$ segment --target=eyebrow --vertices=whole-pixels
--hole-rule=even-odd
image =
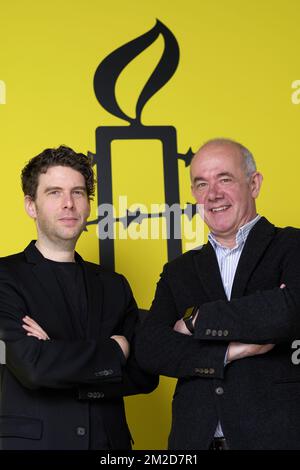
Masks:
[[[229,176],[233,178],[234,178],[234,175],[232,173],[228,172],[222,172],[217,174],[217,178],[223,177],[225,176]],[[193,179],[193,183],[195,183],[199,181],[206,181],[206,179],[205,178],[201,176],[198,176]]]
[[[46,187],[44,191],[45,193],[56,190],[63,190],[63,188],[58,186],[48,186],[50,187]],[[82,186],[76,186],[71,188],[71,191],[77,190],[81,190],[85,192],[86,192],[86,187]]]

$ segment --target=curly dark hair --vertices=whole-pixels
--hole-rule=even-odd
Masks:
[[[46,149],[41,153],[30,160],[23,169],[21,175],[21,182],[24,195],[28,195],[33,199],[35,199],[38,185],[39,175],[47,172],[48,168],[55,166],[64,166],[69,167],[79,172],[84,176],[88,198],[90,199],[94,196],[95,188],[95,180],[92,165],[92,158],[89,156],[81,153],[77,153],[69,147],[61,145],[59,148],[50,148]]]

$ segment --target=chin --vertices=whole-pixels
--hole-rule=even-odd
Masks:
[[[76,241],[79,237],[81,233],[81,231],[75,230],[77,231],[70,232],[66,232],[58,234],[59,238],[66,241],[70,241],[74,240]]]
[[[221,236],[226,234],[232,231],[232,226],[223,224],[225,225],[219,224],[221,225],[215,225],[210,227],[210,230],[217,235]]]

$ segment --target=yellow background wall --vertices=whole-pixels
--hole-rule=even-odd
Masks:
[[[95,151],[95,128],[104,125],[127,125],[101,108],[93,92],[94,72],[101,61],[115,49],[151,29],[158,17],[173,33],[179,44],[181,56],[178,69],[173,77],[145,106],[141,121],[146,125],[173,125],[177,130],[179,152],[185,153],[190,146],[195,150],[206,140],[215,136],[232,137],[251,149],[265,178],[258,210],[278,225],[300,225],[299,200],[300,147],[299,140],[300,108],[292,83],[300,77],[300,30],[299,26],[300,4],[299,0],[172,0],[115,0],[108,2],[101,0],[0,0],[0,78],[6,86],[6,104],[0,104],[0,190],[1,212],[0,257],[21,250],[35,235],[34,224],[25,216],[19,181],[20,170],[27,160],[45,148],[66,144],[79,151]],[[162,192],[160,180],[162,172],[155,142],[136,142],[134,152],[129,142],[116,143],[113,167],[114,191],[125,190],[130,201],[159,203]],[[175,381],[162,377],[159,388],[149,396],[129,397],[126,401],[128,418],[137,449],[162,449],[166,447],[170,423],[171,399]],[[116,243],[116,270],[124,273],[130,281],[140,307],[149,308],[162,265],[166,262],[166,241],[130,241]],[[117,97],[124,111],[133,115],[138,96],[158,61],[163,49],[163,41],[161,37],[127,67],[117,84]],[[95,226],[91,226],[78,243],[78,251],[88,260],[98,262],[98,243]],[[191,200],[187,168],[179,161],[181,203]],[[96,219],[96,207],[94,203],[91,217]]]

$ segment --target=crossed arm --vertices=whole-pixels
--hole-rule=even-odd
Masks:
[[[300,333],[300,294],[299,290],[300,274],[299,265],[296,255],[297,251],[292,248],[284,259],[278,275],[278,287],[272,287],[272,282],[266,284],[260,291],[253,280],[253,293],[229,301],[223,300],[211,301],[201,304],[199,316],[194,319],[195,332],[191,336],[182,320],[178,320],[178,311],[186,307],[182,296],[176,293],[181,281],[174,274],[173,265],[166,265],[157,286],[156,294],[151,309],[138,337],[136,352],[140,365],[150,372],[178,378],[199,376],[201,370],[207,369],[211,371],[210,378],[224,378],[225,374],[224,363],[244,358],[264,354],[272,350],[274,344],[286,343]],[[280,284],[285,280],[286,288]],[[183,279],[183,286],[188,285]]]
[[[47,333],[47,332],[43,330],[39,324],[30,317],[26,315],[23,319],[22,318],[23,323],[22,327],[27,331],[27,336],[32,336],[40,340],[50,340],[50,338]],[[125,358],[127,361],[130,351],[130,346],[128,341],[125,336],[119,335],[114,335],[110,337],[110,338],[116,341],[120,347]]]
[[[25,387],[29,389],[38,389],[42,387],[54,389],[61,389],[74,388],[80,394],[83,389],[82,399],[86,399],[86,391],[93,390],[100,388],[106,398],[122,397],[139,393],[148,393],[156,387],[159,378],[143,371],[137,363],[133,344],[138,320],[138,311],[130,288],[126,280],[121,276],[115,279],[115,290],[120,294],[121,300],[120,309],[116,311],[115,319],[107,329],[107,337],[99,335],[86,338],[70,338],[62,339],[62,334],[58,337],[40,322],[32,319],[27,305],[24,300],[23,286],[19,284],[19,279],[4,265],[0,263],[0,339],[6,343],[6,368]]]
[[[268,352],[274,348],[275,344],[263,344],[265,345],[257,344],[250,344],[238,342],[230,342],[227,350],[226,357],[226,363],[252,356],[264,354]],[[193,335],[187,327],[183,319],[179,319],[174,325],[173,330],[179,333],[186,335]],[[198,311],[193,319],[193,325],[194,327],[199,314],[199,309]],[[283,290],[286,286],[283,282],[279,287]]]

